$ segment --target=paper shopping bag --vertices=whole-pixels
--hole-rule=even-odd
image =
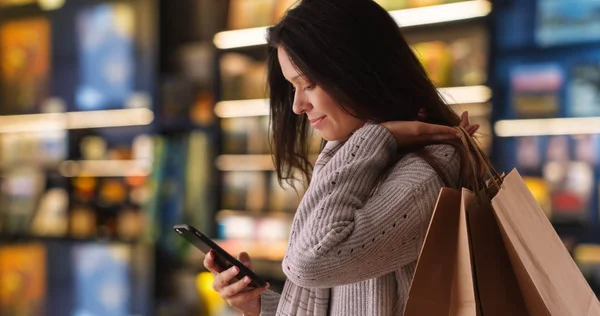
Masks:
[[[483,316],[529,316],[528,312],[507,252],[498,226],[494,217],[490,199],[498,192],[491,185],[487,190],[483,190],[475,194],[468,190],[462,189],[461,202],[467,213],[473,261],[474,278],[476,282],[475,291],[479,305],[478,310]]]
[[[461,192],[454,189],[442,188],[439,195],[420,254],[403,316],[443,315],[462,316],[476,316],[475,298],[471,268],[466,216],[461,210]]]
[[[600,304],[593,292],[545,214],[527,187],[517,171],[513,170],[504,178],[501,188],[492,200],[492,205],[495,217],[498,224],[526,305],[530,315],[535,316],[595,316],[600,315]]]

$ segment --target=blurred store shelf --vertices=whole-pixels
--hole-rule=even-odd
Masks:
[[[152,168],[152,161],[146,160],[84,160],[78,161],[68,160],[60,163],[59,168],[60,174],[65,177],[78,177],[82,176],[91,177],[142,177],[150,175]]]
[[[512,137],[535,136],[555,135],[600,134],[600,117],[580,117],[578,118],[558,118],[536,119],[526,119],[504,120],[497,121],[494,125],[495,134],[499,137]]]
[[[62,236],[42,236],[34,235],[14,234],[10,234],[2,233],[0,236],[0,244],[7,243],[7,244],[39,242],[44,243],[66,243],[79,244],[83,243],[100,244],[137,244],[141,242],[135,240],[131,240],[112,238],[102,238],[98,237],[94,238],[81,238]]]
[[[397,22],[400,27],[410,27],[473,19],[487,16],[491,11],[491,5],[489,1],[485,0],[472,0],[467,1],[423,7],[391,11],[390,14]],[[267,27],[252,28],[220,32],[216,34],[213,41],[217,48],[222,49],[229,49],[252,46],[262,45],[266,44],[266,31]]]
[[[154,119],[154,115],[151,110],[144,108],[135,108],[131,109],[108,110],[96,111],[89,111],[58,113],[30,114],[22,115],[12,115],[0,116],[0,133],[41,132],[74,129],[99,128],[133,126],[143,126],[151,124]]]
[[[216,103],[215,112],[218,117],[225,118],[260,116],[265,116],[269,115],[269,106],[268,99],[252,99],[248,100],[243,100],[223,101]],[[438,91],[448,104],[455,105],[462,104],[479,104],[488,102],[493,94],[487,86],[478,85],[480,86],[453,87],[439,88]],[[477,110],[475,107],[473,107],[476,112]]]

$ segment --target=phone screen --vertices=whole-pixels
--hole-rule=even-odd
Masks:
[[[192,231],[185,229],[179,229],[178,233],[197,248],[206,254],[211,250],[216,249],[210,246],[207,242],[206,238],[202,235],[195,235]],[[217,251],[214,251],[214,260],[216,264],[224,270],[225,270],[233,266],[233,264]]]

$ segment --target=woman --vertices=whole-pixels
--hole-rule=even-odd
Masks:
[[[293,181],[293,171],[300,170],[310,184],[296,212],[283,265],[287,280],[281,295],[266,289],[246,290],[247,280],[229,283],[237,273],[236,268],[224,271],[215,266],[211,252],[207,255],[204,264],[215,276],[214,287],[229,304],[246,315],[402,315],[417,259],[440,188],[444,186],[459,186],[464,175],[460,152],[447,143],[458,143],[456,126],[460,124],[472,134],[478,127],[469,125],[465,115],[462,121],[442,100],[390,15],[372,0],[303,0],[276,25],[268,30],[269,54],[268,84],[270,89],[271,132],[276,170],[280,180]],[[327,142],[313,169],[308,159],[308,142],[311,125]],[[239,259],[251,268],[250,258],[243,252]]]

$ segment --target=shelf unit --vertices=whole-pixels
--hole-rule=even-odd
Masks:
[[[154,92],[157,44],[154,40],[157,13],[155,0],[82,0],[78,1],[4,1],[0,6],[0,62],[3,66],[0,72],[0,185],[0,266],[0,279],[16,278],[12,284],[0,284],[3,292],[24,297],[3,299],[0,303],[0,314],[39,314],[63,315],[82,312],[117,315],[126,314],[151,315],[154,262],[154,243],[147,233],[152,225],[147,209],[148,196],[145,191],[153,170],[152,132],[154,127],[156,98]],[[94,291],[104,286],[121,295],[112,301],[112,312]],[[89,266],[88,275],[81,272],[88,259],[101,253],[97,266]],[[108,83],[110,79],[124,81],[116,88]],[[19,75],[11,77],[7,73],[16,69]],[[84,40],[91,37],[97,40],[92,45]],[[90,283],[91,276],[104,276]],[[117,14],[120,23],[111,23]],[[22,271],[14,268],[23,262]],[[13,288],[20,281],[25,286]],[[97,34],[101,28],[103,37]]]

